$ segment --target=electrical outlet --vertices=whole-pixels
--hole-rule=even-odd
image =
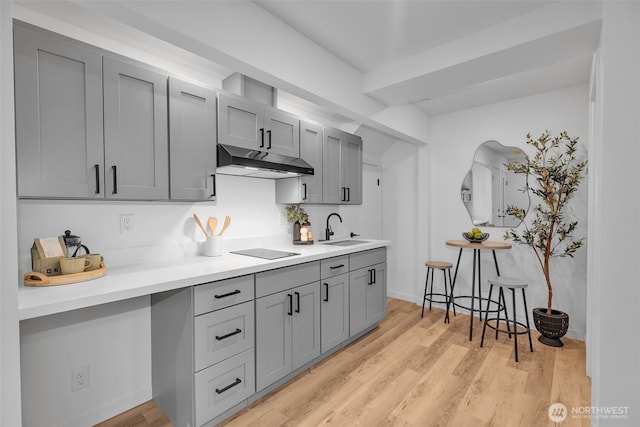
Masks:
[[[72,391],[74,392],[84,388],[89,388],[89,366],[84,366],[74,369],[72,372]]]
[[[134,215],[132,214],[121,214],[120,217],[120,232],[121,234],[130,233],[134,231]]]

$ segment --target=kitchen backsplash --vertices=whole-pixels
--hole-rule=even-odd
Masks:
[[[18,229],[20,265],[22,271],[31,271],[30,248],[35,238],[60,236],[66,229],[81,237],[82,241],[92,252],[104,254],[106,266],[114,266],[157,261],[178,257],[202,254],[204,235],[192,219],[195,212],[204,222],[210,215],[218,218],[220,228],[225,216],[231,215],[231,224],[224,234],[225,249],[251,246],[256,239],[268,237],[284,240],[291,238],[291,225],[287,223],[283,205],[275,204],[275,181],[271,180],[219,175],[218,180],[218,201],[214,203],[78,201],[60,200],[20,200],[18,204],[19,225]],[[343,218],[343,223],[332,217],[331,224],[336,236],[332,238],[347,237],[350,231],[359,232],[349,224],[349,210],[356,207],[309,205],[304,208],[309,214],[315,240],[323,239],[327,215],[337,211]],[[121,234],[119,217],[124,214],[132,214],[132,231]]]

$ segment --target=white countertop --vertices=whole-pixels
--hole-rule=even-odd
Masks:
[[[19,291],[19,319],[23,320],[161,292],[273,269],[382,247],[390,246],[391,242],[382,240],[356,239],[365,243],[348,246],[335,246],[316,242],[312,245],[275,244],[261,247],[277,250],[300,253],[299,255],[273,260],[268,260],[225,252],[219,257],[192,256],[161,263],[146,263],[110,268],[106,259],[107,274],[101,278],[73,284],[43,287],[36,287],[21,285]]]

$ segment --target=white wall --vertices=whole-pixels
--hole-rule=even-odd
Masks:
[[[12,2],[0,1],[0,196],[0,258],[0,426],[20,426],[20,397],[18,316],[17,311],[18,304],[17,289],[18,280],[17,263],[17,233],[15,172],[13,78],[12,31]]]
[[[150,306],[148,297],[144,297],[25,321],[21,322],[22,395],[23,426],[55,425],[64,426],[85,426],[108,418],[151,398]],[[19,200],[19,254],[23,271],[30,269],[30,246],[36,236],[59,236],[67,228],[79,235],[92,252],[103,253],[107,267],[176,257],[197,256],[201,251],[200,244],[205,238],[191,217],[195,211],[203,220],[212,215],[221,221],[227,213],[233,218],[224,236],[226,250],[250,244],[252,239],[265,237],[291,239],[291,226],[284,218],[284,205],[275,205],[275,184],[272,180],[225,176],[219,175],[218,180],[218,203],[107,202],[51,201]],[[360,206],[306,205],[317,241],[323,238],[327,214],[338,211],[344,222],[332,217],[331,224],[336,234],[333,239],[347,237],[352,230],[366,238],[380,238],[380,189],[377,185],[378,167],[365,165],[363,177],[364,204]],[[90,366],[90,387],[71,393],[71,371],[82,366]],[[120,235],[119,218],[121,213],[134,213],[134,232]]]
[[[89,426],[130,408],[151,398],[150,317],[149,297],[140,297],[119,302],[28,320],[21,322],[21,371],[23,382],[23,426]],[[71,389],[71,370],[85,366],[89,367],[89,387],[75,391]]]
[[[431,159],[425,159],[420,166],[429,170],[431,180],[429,233],[427,237],[430,247],[427,254],[430,259],[446,260],[455,263],[459,251],[445,247],[445,241],[451,239],[462,239],[460,233],[474,227],[460,197],[460,186],[469,169],[476,149],[485,141],[494,139],[504,145],[519,147],[529,154],[525,142],[528,131],[536,137],[546,129],[556,133],[566,129],[573,136],[579,136],[584,143],[582,149],[585,156],[588,134],[588,89],[586,84],[565,89],[432,117],[431,122]],[[584,339],[586,326],[586,250],[582,248],[573,259],[556,259],[551,268],[555,286],[554,307],[570,313],[570,328],[568,336]],[[541,306],[546,307],[546,288],[543,275],[528,246],[515,246],[512,250],[497,254],[502,275],[519,275],[530,283],[527,295],[530,308]],[[588,182],[585,181],[581,191],[571,203],[570,212],[581,222],[577,235],[586,235],[587,226],[586,201]],[[469,293],[473,258],[470,252],[463,254],[456,288],[462,293]],[[482,264],[483,278],[495,272],[490,254],[485,252]],[[491,239],[502,240],[505,229],[483,227],[482,230],[491,234]],[[417,265],[418,277],[424,276],[424,267]]]
[[[418,146],[398,141],[383,154],[381,159],[382,173],[382,208],[383,238],[392,241],[392,246],[388,248],[387,267],[387,294],[392,297],[411,301],[415,300],[417,281],[416,270],[410,267],[417,263],[418,248],[419,242],[425,237],[420,235],[417,220],[418,198]]]
[[[621,420],[598,418],[591,420],[594,426],[640,426],[640,395],[637,388],[640,383],[640,336],[637,329],[640,323],[638,278],[640,274],[639,252],[636,240],[627,237],[637,225],[637,220],[640,216],[640,203],[636,173],[640,150],[638,139],[640,130],[640,6],[638,2],[604,2],[601,45],[597,70],[594,110],[593,146],[594,150],[590,166],[594,180],[589,215],[595,222],[590,230],[589,323],[587,339],[588,365],[592,381],[592,407],[628,407],[627,418]]]

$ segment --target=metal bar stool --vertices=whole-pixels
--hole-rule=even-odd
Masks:
[[[490,285],[489,294],[485,316],[480,346],[483,347],[485,333],[487,326],[495,330],[497,339],[498,332],[509,334],[509,338],[513,333],[515,357],[515,361],[518,362],[518,355],[517,336],[521,334],[527,334],[531,353],[533,349],[528,316],[528,310],[526,300],[525,290],[528,286],[526,282],[518,278],[499,276],[488,279]],[[517,321],[515,290],[522,289],[522,297],[525,313],[526,325]],[[501,301],[497,302],[498,305],[497,318],[488,318],[489,306],[491,303],[491,296],[494,286],[499,287],[499,299],[501,296]],[[504,299],[503,288],[511,289],[513,309],[513,318],[509,319]],[[508,329],[501,329],[499,323],[501,319],[500,313],[504,309],[505,318],[504,320]],[[495,326],[489,323],[491,321],[496,321]],[[518,326],[526,330],[518,331]],[[514,326],[512,332],[510,325]]]
[[[452,291],[452,285],[451,272],[452,264],[448,262],[436,261],[428,261],[424,263],[427,268],[427,270],[421,317],[424,317],[425,302],[429,300],[429,309],[431,312],[432,302],[446,304],[448,311],[450,300],[450,296]],[[444,282],[444,293],[433,293],[434,272],[436,268],[443,272]],[[444,300],[434,300],[433,296],[439,296],[444,297]],[[445,320],[449,323],[448,315]],[[430,289],[429,286],[429,277],[431,277],[430,284]],[[456,315],[454,305],[454,315]],[[451,293],[449,290],[447,286],[451,289]],[[448,282],[447,279],[447,271],[448,273]]]

